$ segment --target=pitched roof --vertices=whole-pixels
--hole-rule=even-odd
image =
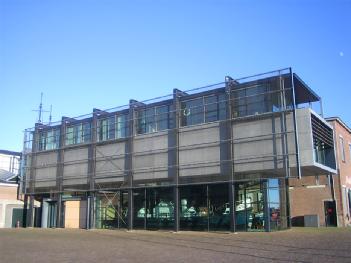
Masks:
[[[13,180],[16,176],[16,174],[10,172],[3,169],[0,169],[0,182],[6,183],[13,182]]]
[[[340,123],[346,130],[351,133],[351,129],[345,122],[344,123],[340,117],[327,117],[329,118],[324,118],[328,121],[336,121]]]

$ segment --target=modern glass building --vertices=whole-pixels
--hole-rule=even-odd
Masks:
[[[335,162],[333,128],[311,108],[321,103],[320,97],[307,86],[293,71],[289,68],[235,80],[227,76],[224,82],[188,91],[174,90],[172,94],[143,102],[132,100],[127,105],[107,110],[94,109],[93,113],[75,118],[63,117],[61,122],[48,124],[37,123],[34,128],[26,130],[24,143],[23,180],[28,209],[27,226],[56,227],[151,229],[215,231],[271,231],[288,228],[290,224],[288,179],[335,173]],[[41,208],[34,208],[34,199],[41,202]]]

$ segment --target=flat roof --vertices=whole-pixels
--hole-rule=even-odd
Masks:
[[[320,97],[295,73],[293,75],[294,80],[295,92],[295,100],[296,104],[308,103],[313,102],[320,101]]]

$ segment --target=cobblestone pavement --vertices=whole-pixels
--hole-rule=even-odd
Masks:
[[[154,231],[92,230],[46,229],[0,229],[0,262],[8,263],[27,262],[46,263],[61,262],[87,262],[150,262],[155,263],[162,262],[199,262],[203,263],[212,262],[316,262],[351,262],[351,228],[322,228],[318,229],[302,228],[295,228],[290,230],[270,233],[225,233],[181,232],[177,233]]]

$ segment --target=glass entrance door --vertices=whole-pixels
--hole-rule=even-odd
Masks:
[[[48,202],[48,214],[47,227],[50,228],[55,228],[56,226],[56,219],[57,207],[57,203],[55,202]]]
[[[258,182],[251,182],[247,183],[241,183],[236,185],[235,211],[236,223],[236,231],[264,231],[265,220],[264,219],[264,197],[263,193],[262,184]]]

